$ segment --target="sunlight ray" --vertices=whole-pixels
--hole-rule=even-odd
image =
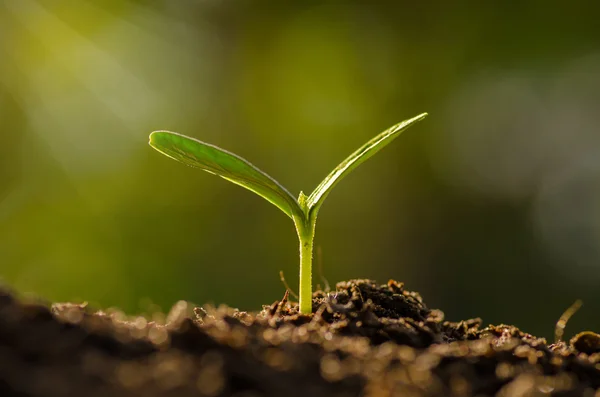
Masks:
[[[6,8],[39,42],[49,53],[48,65],[40,65],[30,66],[35,88],[44,94],[44,90],[49,88],[47,69],[59,68],[67,72],[95,95],[96,99],[113,112],[125,123],[131,125],[144,111],[150,111],[159,102],[157,93],[131,71],[124,67],[115,57],[69,26],[58,17],[34,0],[24,0],[17,2],[7,2]]]

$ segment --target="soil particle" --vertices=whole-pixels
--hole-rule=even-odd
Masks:
[[[80,396],[91,397],[120,396],[299,397],[487,396],[523,397],[528,396],[600,396],[600,336],[591,332],[580,333],[568,344],[561,342],[551,345],[508,324],[482,328],[479,318],[456,322],[445,321],[442,311],[428,308],[418,293],[406,290],[403,284],[393,281],[380,286],[369,280],[353,280],[336,284],[335,291],[314,293],[312,315],[299,314],[297,303],[290,302],[287,295],[257,313],[242,312],[224,306],[195,308],[185,302],[178,302],[167,316],[167,324],[159,324],[142,317],[130,317],[93,310],[85,305],[65,304],[46,305],[21,301],[5,290],[0,290],[0,396]]]

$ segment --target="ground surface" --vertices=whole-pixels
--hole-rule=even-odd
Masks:
[[[511,326],[491,326],[483,328],[477,319],[455,323],[445,322],[441,311],[427,308],[418,294],[405,290],[402,284],[395,282],[379,285],[367,280],[354,280],[337,284],[335,291],[315,293],[312,316],[299,315],[296,306],[284,299],[256,313],[237,312],[231,309],[192,308],[183,302],[176,305],[169,314],[166,325],[159,325],[142,318],[123,318],[71,304],[60,304],[50,307],[18,301],[10,293],[0,290],[0,396],[80,396],[84,397],[156,396],[317,397],[368,396],[372,397],[413,396],[600,396],[600,346],[598,334],[584,333],[569,343],[550,345]]]

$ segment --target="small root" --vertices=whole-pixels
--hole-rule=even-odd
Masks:
[[[566,325],[569,320],[581,307],[583,303],[580,299],[577,299],[561,316],[557,322],[555,328],[555,343],[558,343],[562,341],[562,339]]]
[[[280,279],[287,291],[297,300],[299,300],[299,296],[290,288],[285,279],[283,271],[280,271]]]

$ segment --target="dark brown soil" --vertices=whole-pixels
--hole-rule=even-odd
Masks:
[[[406,396],[600,396],[600,337],[592,332],[581,334],[568,344],[562,342],[554,345],[507,325],[482,327],[479,319],[456,322],[444,321],[442,311],[427,308],[418,294],[404,289],[403,284],[392,281],[382,286],[367,280],[353,280],[338,284],[332,293],[315,292],[312,316],[299,315],[296,304],[284,299],[264,308],[260,313],[246,313],[227,308],[193,308],[182,302],[172,309],[166,325],[153,324],[142,317],[130,318],[93,311],[81,305],[59,304],[51,307],[19,301],[6,291],[0,291],[0,396],[63,396],[88,397],[153,396],[320,397],[364,396],[379,397]]]

